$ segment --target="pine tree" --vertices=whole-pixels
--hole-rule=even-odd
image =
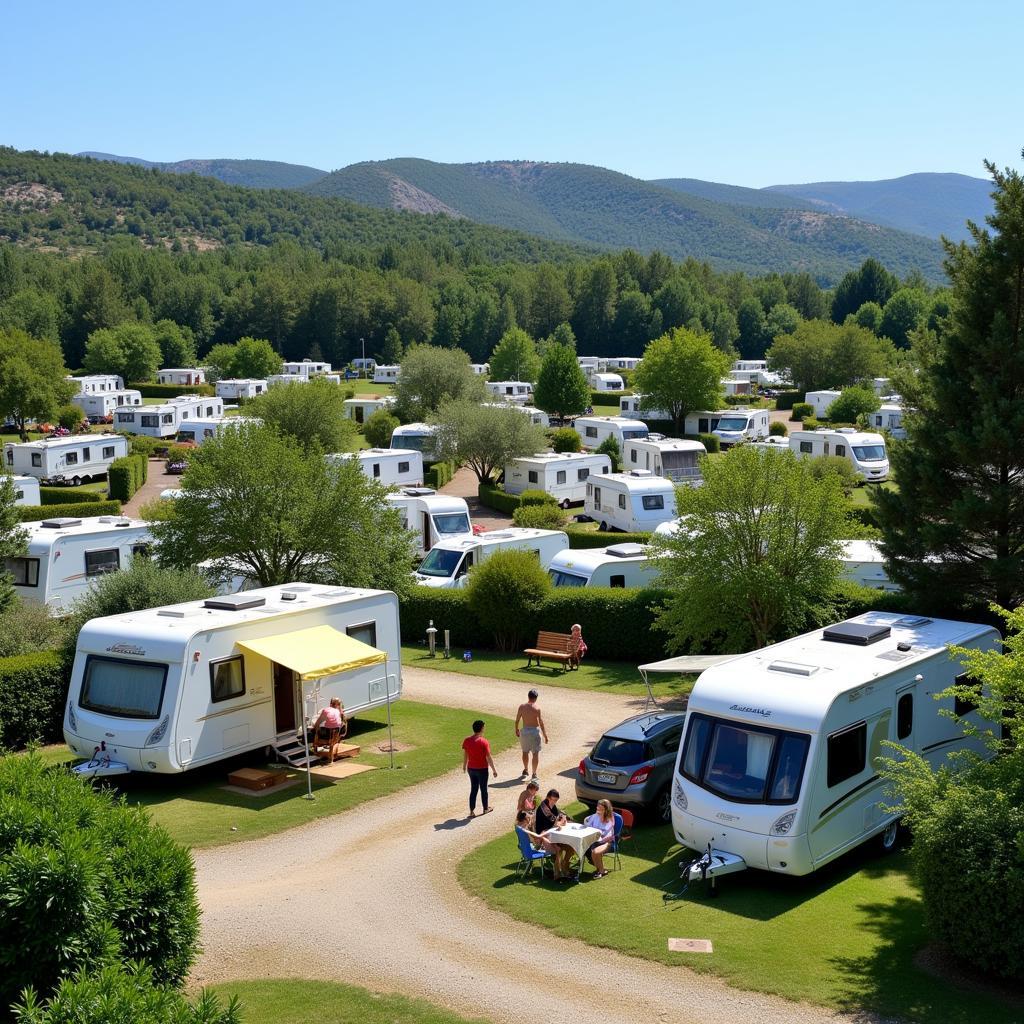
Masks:
[[[993,214],[986,219],[992,233],[969,222],[972,243],[945,243],[947,273],[952,283],[951,314],[940,335],[920,329],[912,341],[917,370],[899,382],[906,407],[907,442],[890,453],[899,492],[882,491],[874,496],[876,516],[883,535],[891,576],[925,604],[965,605],[993,601],[1010,608],[1024,600],[1024,250],[1024,179],[1018,172],[985,163],[995,183]]]

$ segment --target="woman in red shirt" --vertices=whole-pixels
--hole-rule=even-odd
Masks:
[[[477,794],[480,794],[484,815],[493,809],[489,806],[488,791],[488,766],[493,773],[494,778],[497,778],[497,772],[491,755],[489,742],[482,736],[485,725],[484,720],[476,720],[473,724],[473,734],[463,741],[463,771],[468,773],[470,778],[470,795],[469,799],[470,817],[475,817]]]

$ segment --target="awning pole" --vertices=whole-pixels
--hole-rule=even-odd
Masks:
[[[305,746],[307,781],[307,795],[303,798],[313,802],[315,798],[312,792],[311,775],[311,758],[309,740],[308,723],[306,719],[306,701],[303,693],[302,707],[303,715],[303,729]],[[302,686],[302,681],[300,677],[300,693]]]
[[[645,684],[647,692],[647,697],[645,701],[644,711],[646,712],[649,706],[653,704],[656,708],[658,706],[647,674],[642,667],[639,670]]]
[[[386,702],[389,740],[388,742],[390,755],[390,769],[394,769],[394,748],[392,728],[391,707],[389,680],[387,672],[385,678]]]

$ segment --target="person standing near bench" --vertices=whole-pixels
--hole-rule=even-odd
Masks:
[[[475,817],[475,810],[478,791],[481,797],[483,814],[489,813],[492,809],[489,804],[488,785],[488,766],[496,779],[497,773],[491,754],[489,743],[483,736],[485,724],[483,720],[476,720],[473,724],[473,734],[463,741],[463,771],[470,775],[470,795],[469,799],[470,817]]]
[[[538,773],[538,765],[542,736],[544,744],[548,742],[548,736],[541,712],[536,704],[539,694],[534,688],[528,692],[528,701],[519,706],[515,722],[515,732],[520,741],[522,753],[523,769],[520,777],[525,778],[529,776],[528,762],[532,755],[532,779],[539,782]]]

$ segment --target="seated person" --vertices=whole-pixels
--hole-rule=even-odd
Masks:
[[[608,873],[603,866],[603,857],[610,849],[614,840],[615,828],[615,819],[611,803],[606,799],[601,799],[597,805],[596,812],[585,819],[584,825],[597,829],[601,834],[599,838],[586,852],[586,857],[595,867],[594,879],[603,877]]]
[[[339,698],[335,697],[331,699],[329,706],[322,709],[313,726],[313,748],[322,745],[329,747],[329,762],[333,763],[338,742],[347,734],[347,722],[342,704]]]
[[[566,818],[557,804],[560,794],[556,789],[550,789],[543,801],[536,808],[535,814],[536,830],[542,833],[556,827],[559,817]]]
[[[519,796],[517,804],[517,813],[525,811],[528,815],[529,819],[529,823],[526,827],[532,830],[535,826],[536,806],[537,793],[539,792],[539,784],[531,780],[526,786],[524,790]]]
[[[547,838],[546,834],[539,834],[531,830],[529,826],[529,814],[525,811],[519,811],[516,818],[516,828],[526,834],[534,848],[543,850],[552,856],[553,871],[555,880],[560,881],[568,877],[567,864],[563,853],[567,848],[563,845],[554,843]]]

